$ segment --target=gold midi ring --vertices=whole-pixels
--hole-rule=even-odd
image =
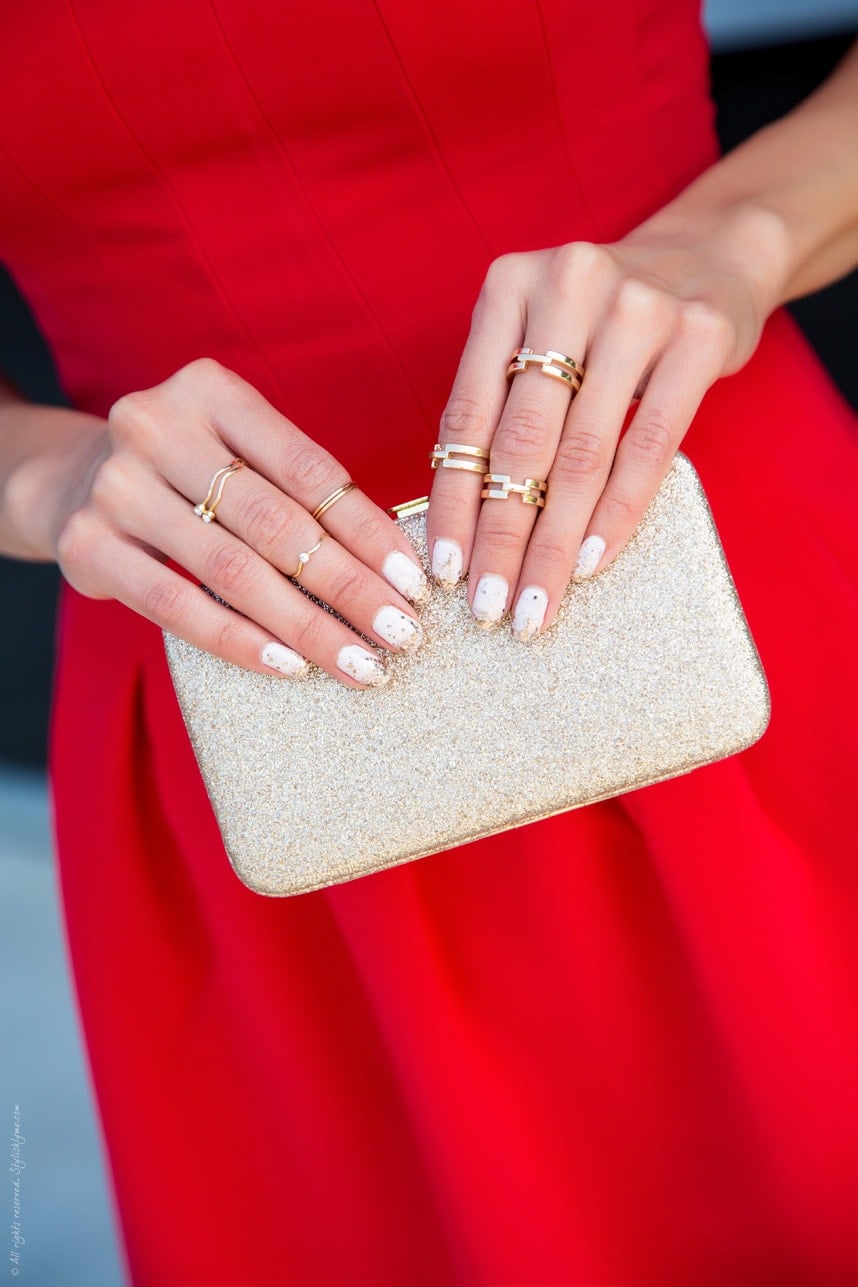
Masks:
[[[226,481],[233,474],[237,472],[246,464],[242,458],[235,458],[229,464],[216,471],[213,476],[205,499],[194,507],[193,512],[205,522],[210,523],[216,520],[215,511],[221,499]]]
[[[537,365],[540,369],[541,373],[564,382],[575,394],[580,389],[584,374],[584,368],[572,358],[557,351],[548,349],[543,353],[538,353],[529,348],[519,348],[515,352],[505,374],[510,377],[526,370],[529,365]]]
[[[356,487],[356,482],[349,481],[338,488],[325,498],[316,508],[312,513],[311,517],[316,520],[339,500],[351,490]]]
[[[546,480],[526,479],[520,484],[512,482],[511,477],[507,475],[487,473],[484,477],[485,486],[480,494],[483,499],[506,500],[511,494],[518,495],[523,503],[540,508],[544,507],[548,484]]]
[[[464,444],[449,443],[442,447],[440,443],[436,443],[433,451],[429,453],[430,466],[434,470],[440,467],[481,474],[485,473],[485,462],[489,460],[489,450]]]
[[[298,566],[295,572],[291,574],[291,579],[296,581],[299,580],[305,566],[313,555],[318,551],[327,533],[323,532],[317,544],[307,551],[301,552],[298,556]]]

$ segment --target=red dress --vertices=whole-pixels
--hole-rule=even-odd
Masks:
[[[54,737],[54,786],[69,942],[133,1279],[142,1287],[342,1287],[746,1287],[823,1287],[858,1282],[858,873],[854,859],[854,542],[846,519],[856,460],[849,414],[786,316],[775,316],[749,366],[711,391],[684,445],[704,480],[772,687],[772,728],[748,753],[667,784],[323,892],[271,901],[244,890],[227,864],[172,693],[158,630],[119,606],[65,594]],[[1,53],[0,250],[39,317],[74,405],[103,414],[119,394],[159,382],[195,356],[218,357],[336,454],[382,505],[426,491],[426,460],[488,262],[501,252],[621,236],[716,158],[704,44],[693,5],[661,0],[592,2],[345,0],[335,5],[48,0],[7,8]]]

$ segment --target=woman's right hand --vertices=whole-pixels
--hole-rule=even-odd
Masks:
[[[421,628],[410,605],[423,599],[429,586],[414,552],[396,524],[355,487],[315,520],[312,511],[350,479],[341,465],[279,413],[249,384],[211,359],[191,362],[159,386],[126,395],[112,407],[103,434],[94,437],[73,478],[66,478],[55,516],[56,557],[68,582],[86,597],[117,599],[167,631],[230,662],[266,674],[299,675],[310,661],[351,687],[379,686],[389,678],[380,656],[342,622],[316,605],[289,579],[301,567],[300,586],[321,599],[382,650],[411,651],[421,642]],[[246,464],[226,479],[215,522],[203,522],[194,512],[215,473],[238,457]],[[193,582],[166,566],[167,559],[190,572]],[[299,555],[319,545],[307,562],[299,566]],[[219,604],[199,583],[232,606]]]

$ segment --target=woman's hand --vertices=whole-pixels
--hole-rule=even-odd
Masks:
[[[858,261],[858,171],[853,150],[858,118],[858,44],[828,81],[796,110],[757,134],[697,178],[683,193],[622,241],[604,246],[577,243],[550,250],[504,256],[492,266],[477,304],[471,332],[441,425],[440,443],[479,447],[490,453],[489,471],[521,484],[526,479],[549,480],[545,507],[541,511],[514,494],[482,502],[480,474],[439,467],[434,483],[427,527],[434,574],[452,583],[469,570],[471,607],[477,620],[491,625],[510,610],[515,635],[528,640],[550,625],[570,575],[587,576],[606,566],[624,546],[657,490],[706,390],[716,379],[739,369],[752,354],[765,320],[776,306],[838,278]],[[570,404],[570,388],[532,365],[508,381],[504,372],[518,347],[567,355],[587,369],[582,387]]]
[[[191,363],[159,386],[121,398],[100,433],[89,430],[74,454],[74,469],[54,472],[50,504],[43,491],[38,504],[21,505],[27,482],[18,480],[19,511],[52,513],[54,553],[69,583],[86,596],[119,600],[168,631],[231,662],[262,673],[299,674],[310,660],[349,686],[378,686],[388,677],[379,655],[343,623],[317,606],[289,579],[300,571],[300,586],[322,599],[380,649],[412,651],[421,642],[421,629],[410,605],[423,597],[428,585],[414,553],[394,521],[354,487],[315,520],[312,511],[350,480],[341,465],[276,411],[246,382],[209,359]],[[216,472],[238,457],[246,463],[225,479],[215,521],[205,522],[194,512]],[[170,559],[193,575],[192,582],[164,564]],[[202,583],[232,607],[220,604],[197,584]]]
[[[549,482],[544,510],[522,502],[514,492],[503,500],[481,499],[482,480],[478,474],[439,467],[432,493],[429,535],[435,576],[452,583],[470,568],[470,603],[477,622],[494,625],[509,609],[517,638],[531,639],[551,623],[571,575],[588,576],[609,563],[623,548],[655,494],[707,388],[720,376],[741,367],[755,348],[765,316],[751,279],[729,265],[720,230],[703,245],[665,246],[641,233],[613,245],[573,244],[550,250],[504,256],[492,265],[476,307],[472,329],[442,422],[440,442],[482,447],[491,453],[485,469],[522,484],[527,478]],[[579,392],[533,365],[508,379],[505,373],[514,350],[522,345],[541,355],[550,350],[573,358],[587,369]],[[633,400],[640,399],[624,435],[620,435]]]

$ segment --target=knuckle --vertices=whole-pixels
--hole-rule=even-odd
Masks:
[[[368,596],[367,578],[358,568],[348,565],[334,571],[328,575],[324,592],[325,599],[333,603],[351,603]]]
[[[99,540],[99,525],[89,509],[79,509],[69,516],[58,535],[56,545],[58,565],[66,572],[84,569]]]
[[[539,524],[531,540],[528,552],[540,565],[548,570],[549,574],[557,573],[563,575],[567,575],[571,560],[571,552],[568,542],[564,541],[560,535],[543,534],[539,533]]]
[[[327,624],[323,614],[320,610],[311,609],[291,622],[288,637],[288,643],[305,657],[309,658],[320,655],[324,629]]]
[[[243,522],[250,544],[264,555],[280,549],[288,543],[293,524],[288,505],[275,496],[264,495],[250,498],[245,507]]]
[[[624,279],[618,287],[614,304],[614,312],[620,324],[624,326],[639,326],[652,323],[654,319],[660,319],[665,311],[669,302],[663,293],[653,284],[633,275]]]
[[[312,444],[304,444],[291,451],[285,461],[284,475],[290,486],[295,488],[299,493],[307,495],[326,495],[331,489],[331,462],[325,453]]]
[[[484,434],[487,420],[485,408],[477,398],[464,393],[451,397],[442,415],[440,426],[441,442],[458,441],[474,443]]]
[[[552,479],[576,485],[583,481],[587,482],[602,474],[607,465],[607,450],[605,441],[595,432],[583,430],[577,430],[566,435],[561,439],[551,471]]]
[[[646,466],[660,470],[666,467],[673,455],[675,434],[673,425],[664,411],[652,409],[644,416],[637,418],[630,427],[624,441],[625,452],[631,455]]]
[[[219,591],[224,590],[227,600],[234,591],[248,588],[253,579],[252,574],[254,556],[248,546],[222,544],[212,551],[206,561],[205,576],[206,582]]]
[[[602,495],[601,506],[608,514],[610,523],[618,529],[630,531],[636,527],[642,512],[637,504],[626,495],[620,492],[612,491],[607,491]]]
[[[493,552],[510,560],[520,556],[523,550],[524,538],[519,534],[505,527],[492,527],[484,533],[486,545],[491,547]],[[504,504],[510,504],[507,500]]]
[[[549,417],[545,410],[532,406],[522,405],[516,407],[507,417],[499,433],[500,442],[503,452],[517,458],[529,458],[543,453],[550,433]]]
[[[176,630],[186,614],[186,593],[184,585],[158,579],[145,589],[141,603],[141,610],[146,617],[169,630]]]
[[[241,656],[246,646],[246,631],[241,622],[230,613],[225,621],[217,627],[212,642],[211,651],[228,660]]]
[[[90,486],[90,497],[96,508],[109,512],[126,508],[130,497],[133,497],[134,489],[131,481],[127,462],[113,453],[100,462],[93,475]]]
[[[590,279],[602,270],[609,257],[602,247],[586,241],[574,241],[556,249],[552,275],[563,287],[571,282],[579,283],[583,279]]]
[[[361,513],[350,523],[349,536],[349,547],[367,551],[383,544],[385,549],[391,544],[390,519],[371,510],[366,513]]]
[[[694,299],[685,302],[682,306],[679,323],[680,330],[696,343],[702,345],[710,345],[720,350],[729,347],[735,338],[735,328],[725,313],[704,300]]]
[[[490,263],[485,280],[485,288],[492,291],[506,289],[520,274],[523,256],[520,252],[511,252],[497,257]]]
[[[159,410],[161,406],[161,397],[154,388],[128,393],[119,398],[110,408],[107,419],[114,437],[119,441],[149,439],[156,432],[159,421]]]

